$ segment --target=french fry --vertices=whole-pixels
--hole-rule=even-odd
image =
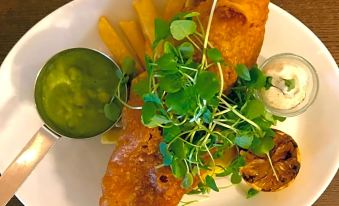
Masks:
[[[103,134],[102,133],[101,139],[101,143],[104,144],[116,144],[118,141],[119,137],[123,135],[124,133],[124,132],[123,128],[118,127],[114,127],[112,128]]]
[[[134,57],[117,33],[106,17],[102,16],[99,20],[98,24],[98,28],[100,36],[103,41],[107,47],[110,51],[113,57],[117,62],[120,66],[121,66],[123,62],[126,57],[131,57],[135,59]],[[142,72],[143,70],[138,61],[136,61],[136,68],[138,73]]]
[[[164,11],[163,18],[169,20],[176,14],[181,11],[185,6],[186,0],[167,0],[166,5]]]
[[[155,33],[154,22],[157,16],[158,16],[156,10],[155,6],[152,0],[133,0],[133,5],[136,11],[139,20],[141,25],[142,30],[147,40],[152,44],[155,39]]]
[[[124,33],[129,42],[135,51],[140,61],[140,63],[141,61],[144,67],[145,65],[145,39],[142,32],[137,23],[138,22],[132,21],[120,21],[119,26],[120,24],[120,27]]]
[[[149,56],[150,57],[152,57],[153,52],[152,49],[151,44],[147,41],[146,40],[144,44],[145,46],[145,54]]]

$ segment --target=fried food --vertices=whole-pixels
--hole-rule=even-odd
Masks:
[[[274,174],[267,157],[261,157],[257,156],[250,152],[247,152],[245,156],[246,165],[240,171],[242,175],[244,180],[257,190],[268,192],[272,192],[280,190],[287,187],[296,177],[300,169],[300,162],[299,151],[298,146],[291,136],[288,135],[281,131],[275,130],[276,134],[274,138],[275,147],[271,150],[270,154],[272,161],[273,167],[274,167],[278,177],[278,180],[274,175]]]
[[[186,0],[167,0],[165,8],[163,14],[163,18],[169,20],[175,15],[179,12],[183,10],[186,2]]]
[[[102,187],[103,193],[99,203],[102,206],[148,205],[167,206],[177,205],[186,191],[181,186],[181,180],[176,179],[173,175],[169,167],[163,167],[157,168],[157,166],[162,164],[162,158],[159,152],[159,144],[162,140],[160,132],[157,128],[151,129],[144,126],[141,121],[141,111],[124,108],[122,118],[124,130],[122,136],[118,139],[116,147],[109,162],[106,173],[103,179]],[[234,68],[236,64],[244,63],[248,66],[255,64],[257,58],[263,41],[264,29],[268,11],[268,0],[220,0],[217,7],[212,26],[210,36],[211,43],[222,52],[227,64],[223,69],[224,71],[225,86],[229,88],[236,80],[237,77]],[[151,12],[140,12],[151,10],[146,5],[150,4],[151,0],[135,0],[134,4],[148,43],[152,42],[154,39],[153,21],[156,15],[152,5]],[[194,2],[189,10],[200,12],[200,16],[203,24],[206,28],[212,2],[211,0]],[[133,92],[128,103],[132,105],[139,106],[143,103]]]
[[[261,49],[264,37],[265,29],[265,25],[268,15],[269,10],[268,9],[269,0],[219,0],[215,12],[212,23],[209,39],[213,46],[220,50],[226,62],[227,66],[223,67],[224,78],[225,82],[225,89],[229,88],[236,81],[237,77],[235,70],[235,66],[238,64],[245,64],[249,67],[255,65]],[[189,10],[200,12],[201,21],[206,29],[213,0],[196,0],[191,3],[193,6]],[[217,72],[217,68],[212,68],[213,71]]]
[[[134,58],[134,57],[116,31],[113,26],[105,16],[103,16],[99,18],[98,25],[98,30],[101,38],[111,53],[113,57],[121,67],[125,58]],[[140,65],[139,61],[136,61],[136,68],[138,72],[139,73],[143,71],[143,69]]]
[[[149,43],[152,44],[155,39],[155,31],[154,22],[155,20],[158,16],[153,0],[134,0],[133,2],[133,6],[136,12],[144,34]]]
[[[176,206],[186,192],[181,186],[181,180],[176,179],[172,174],[170,167],[155,168],[162,164],[162,158],[159,152],[159,144],[162,140],[159,129],[155,128],[154,129],[146,128],[141,122],[141,111],[124,108],[122,117],[123,131],[123,135],[118,139],[117,146],[114,150],[108,165],[107,170],[102,183],[102,196],[100,200],[100,206],[143,206],[147,205],[168,206]],[[138,106],[142,104],[141,99],[134,94],[132,94],[128,104]]]
[[[145,67],[145,59],[144,61],[145,55],[145,39],[141,29],[136,21],[120,21],[119,23],[120,27],[128,40],[130,44],[135,51],[138,57],[140,62],[142,63],[143,67]]]

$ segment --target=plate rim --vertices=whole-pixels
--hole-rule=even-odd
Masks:
[[[276,5],[271,3],[271,7],[275,8],[277,12],[280,12],[280,14],[284,15],[285,18],[288,18],[292,20],[305,32],[311,37],[313,41],[314,41],[319,45],[321,46],[321,50],[324,51],[324,54],[331,65],[333,69],[337,67],[335,70],[336,73],[339,74],[339,69],[336,63],[334,58],[326,46],[315,33],[300,20],[299,19],[280,7]],[[315,195],[311,198],[310,199],[309,205],[311,205],[315,203],[321,196],[329,186],[334,178],[339,169],[339,163],[338,161],[336,166],[334,165],[332,169],[328,171],[330,171],[330,176],[329,174],[326,180],[326,183],[318,190],[317,195]],[[339,156],[339,150],[337,150],[337,156]]]
[[[319,46],[324,55],[331,66],[331,68],[335,69],[335,71],[339,76],[339,71],[338,66],[334,58],[327,47],[315,33],[300,20],[296,17],[287,11],[275,4],[270,1],[269,8],[269,12],[276,12],[283,16],[283,18],[287,18],[303,31],[306,34]],[[83,3],[87,0],[73,0],[56,9],[45,16],[37,22],[22,35],[10,50],[5,57],[0,65],[0,71],[9,60],[13,53],[20,48],[20,45],[25,42],[25,39],[29,37],[33,31],[40,26],[40,24],[58,13],[67,8],[79,4]],[[324,182],[323,181],[322,187],[319,187],[318,192],[311,198],[305,204],[311,205],[316,202],[319,198],[325,191],[328,187],[334,178],[339,169],[339,162],[336,163],[338,164],[333,166],[329,171],[328,176]],[[25,205],[27,205],[26,201],[21,197],[16,195],[18,200]],[[339,149],[336,155],[339,156]]]

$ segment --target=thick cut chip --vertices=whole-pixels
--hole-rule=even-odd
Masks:
[[[164,18],[168,20],[169,20],[173,17],[183,9],[185,9],[184,8],[186,1],[187,0],[167,0],[163,15]]]
[[[133,0],[133,5],[138,16],[139,21],[141,25],[143,33],[150,44],[152,44],[155,39],[155,31],[154,22],[158,15],[153,0]]]
[[[142,63],[145,68],[145,59],[144,61],[145,55],[145,39],[141,30],[141,29],[136,21],[120,21],[119,23],[120,27],[124,33],[129,42],[135,51],[138,57],[140,62],[142,62]]]
[[[113,26],[105,16],[103,16],[99,18],[98,25],[98,30],[101,38],[111,53],[116,62],[121,66],[126,58],[134,58],[134,56],[129,50],[126,45],[116,31]],[[139,61],[136,61],[136,68],[138,71],[138,73],[142,72],[143,70],[139,63]]]

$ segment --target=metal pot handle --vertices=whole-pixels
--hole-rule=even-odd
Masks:
[[[43,125],[36,133],[32,138],[26,145],[20,153],[5,171],[3,175],[0,178],[0,205],[5,206],[8,202],[15,194],[18,189],[26,179],[31,173],[36,166],[43,158],[49,150],[56,142],[60,137],[51,132],[51,131]]]

